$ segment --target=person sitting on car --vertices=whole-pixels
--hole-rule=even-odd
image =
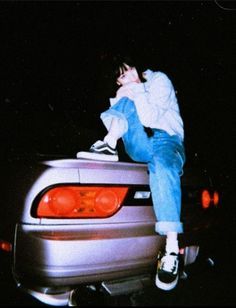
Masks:
[[[110,99],[110,108],[101,113],[101,119],[106,127],[108,132],[104,139],[94,143],[88,151],[77,152],[77,158],[113,161],[118,161],[117,142],[122,137],[125,149],[131,159],[137,162],[147,163],[149,174],[150,187],[156,219],[155,230],[158,234],[166,236],[166,242],[164,254],[158,264],[155,282],[158,287],[164,290],[171,290],[177,285],[179,274],[179,251],[178,234],[183,232],[183,225],[180,220],[181,206],[181,187],[180,178],[183,173],[183,166],[185,162],[184,137],[183,121],[181,117],[174,87],[165,73],[148,69],[141,74],[131,60],[124,57],[117,60],[115,72],[115,81],[119,87],[116,93],[116,97]],[[151,135],[146,132],[151,130]]]

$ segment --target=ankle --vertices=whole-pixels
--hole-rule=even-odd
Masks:
[[[117,144],[117,140],[112,136],[108,134],[108,135],[105,136],[103,140],[104,142],[108,144],[111,148],[115,149]]]
[[[174,253],[178,254],[179,253],[179,249],[178,240],[170,239],[167,238],[166,242],[166,246],[165,249],[167,254]]]

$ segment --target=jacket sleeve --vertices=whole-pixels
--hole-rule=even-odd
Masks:
[[[140,88],[140,91],[137,91],[135,94],[134,102],[141,121],[146,127],[150,126],[150,123],[154,123],[158,121],[163,115],[169,109],[171,100],[171,96],[174,90],[171,82],[167,76],[163,73],[159,72],[155,73],[150,82],[150,86],[147,92],[144,87]]]

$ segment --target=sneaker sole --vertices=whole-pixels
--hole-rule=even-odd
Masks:
[[[119,159],[117,155],[112,155],[104,154],[85,152],[78,152],[76,155],[77,158],[82,159],[96,160],[111,161],[118,161]]]
[[[165,283],[159,280],[158,275],[156,275],[155,283],[158,288],[163,290],[168,291],[174,289],[176,286],[177,285],[179,276],[177,276],[175,280],[173,282],[169,283]]]

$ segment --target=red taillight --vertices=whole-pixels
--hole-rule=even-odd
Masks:
[[[46,192],[41,198],[37,207],[36,216],[42,218],[88,218],[109,217],[119,210],[128,190],[128,187],[112,187],[88,186],[84,187],[80,186],[65,186],[53,188]]]
[[[213,195],[213,204],[216,206],[218,206],[219,202],[219,195],[217,191],[215,191]]]
[[[11,252],[12,250],[12,244],[6,241],[2,240],[0,240],[0,249],[7,252]]]
[[[208,208],[210,204],[211,200],[210,194],[208,190],[204,190],[202,193],[201,199],[202,203],[202,207],[204,208]]]
[[[213,206],[218,206],[219,202],[219,193],[216,191],[213,192],[215,193],[211,193],[207,190],[203,190],[201,196],[201,203],[203,208],[205,209],[209,207],[212,202],[215,205]]]

